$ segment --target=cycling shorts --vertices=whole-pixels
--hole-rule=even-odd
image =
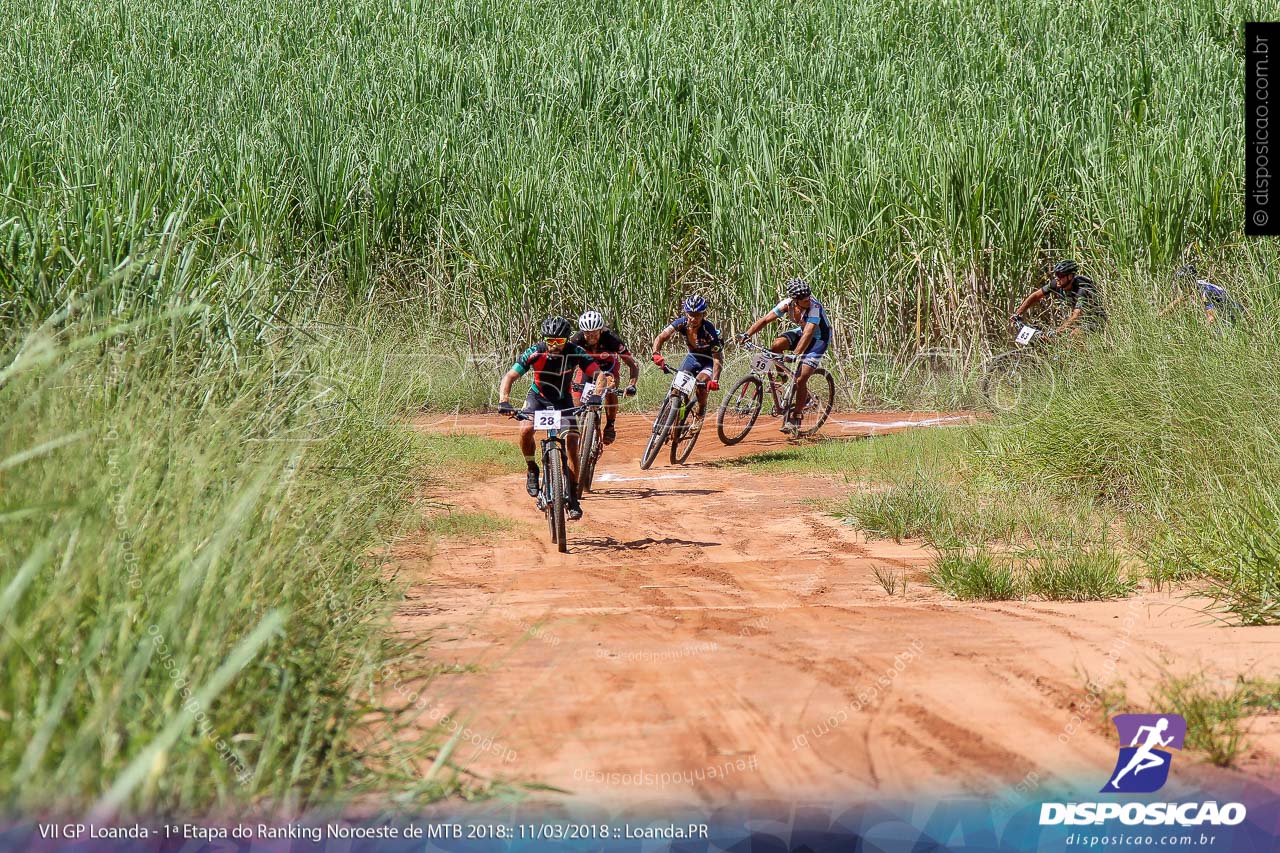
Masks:
[[[575,404],[571,398],[557,401],[548,400],[535,389],[531,387],[528,392],[522,412],[531,416],[535,411],[550,409],[555,409],[563,411],[574,408]],[[562,433],[576,432],[578,427],[576,414],[572,415],[562,415]]]
[[[827,349],[829,341],[824,339],[811,341],[807,352],[802,355],[799,359],[801,363],[815,367],[819,365]],[[779,336],[787,340],[789,349],[794,351],[803,335],[803,329],[796,327],[783,333]]]

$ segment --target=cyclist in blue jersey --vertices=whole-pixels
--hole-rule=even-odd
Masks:
[[[723,360],[723,342],[720,332],[706,317],[708,307],[706,299],[694,293],[683,302],[684,314],[674,320],[659,333],[652,345],[652,360],[658,367],[666,369],[666,362],[660,351],[666,341],[679,333],[688,347],[688,352],[680,368],[697,376],[696,394],[700,408],[690,430],[695,432],[700,429],[702,417],[706,410],[707,392],[718,390]]]
[[[795,324],[792,328],[779,334],[769,348],[776,353],[792,351],[799,357],[800,365],[796,386],[796,403],[790,416],[780,429],[785,433],[794,433],[800,426],[799,416],[808,401],[807,380],[818,367],[831,342],[832,328],[822,303],[813,297],[809,285],[802,278],[791,278],[785,284],[787,296],[769,312],[757,319],[745,333],[739,336],[739,341],[744,342],[767,325],[779,319]]]
[[[1189,299],[1196,300],[1202,305],[1205,325],[1211,325],[1220,320],[1225,325],[1234,324],[1244,311],[1243,306],[1231,297],[1225,289],[1199,277],[1195,264],[1186,264],[1175,271],[1174,282],[1178,295],[1158,316],[1164,316]]]
[[[538,410],[555,409],[563,411],[574,408],[571,386],[574,371],[580,368],[585,378],[591,379],[601,371],[597,362],[588,352],[568,341],[573,330],[568,320],[562,317],[549,317],[541,326],[543,340],[527,348],[516,361],[502,379],[499,394],[499,412],[513,418],[517,410],[508,402],[512,386],[520,377],[531,372],[531,384],[523,411],[529,415]],[[582,516],[577,489],[578,436],[576,418],[568,417],[564,431],[568,452],[569,477],[568,518],[578,521]],[[527,491],[531,497],[538,497],[540,478],[536,460],[533,422],[525,419],[521,426],[519,442],[527,464]]]

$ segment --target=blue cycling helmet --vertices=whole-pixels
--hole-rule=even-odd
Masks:
[[[701,295],[695,293],[684,299],[683,308],[685,312],[694,313],[707,311],[708,303]]]

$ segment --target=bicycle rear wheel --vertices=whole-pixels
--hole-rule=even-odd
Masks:
[[[817,433],[826,421],[834,405],[835,393],[834,381],[829,372],[822,368],[818,368],[809,377],[806,384],[808,395],[804,409],[800,413],[801,426],[797,434],[801,436],[811,436]]]
[[[579,447],[578,478],[580,494],[590,491],[595,469],[600,453],[599,413],[595,411],[588,411],[584,418]]]
[[[717,431],[719,439],[726,445],[733,445],[743,440],[752,428],[759,415],[763,400],[763,384],[759,378],[753,375],[749,375],[739,380],[722,402],[717,413]]]
[[[640,463],[641,470],[646,470],[651,466],[662,447],[670,435],[676,412],[675,398],[669,395],[664,401],[655,420],[652,432],[641,458]]]
[[[696,411],[701,415],[696,398],[686,402],[672,431],[670,457],[672,464],[683,464],[690,455],[701,429],[691,432],[687,423]]]
[[[567,544],[565,528],[566,496],[566,483],[562,451],[557,445],[548,450],[544,462],[547,484],[547,508],[551,530],[552,542],[556,544],[560,552],[567,552]]]

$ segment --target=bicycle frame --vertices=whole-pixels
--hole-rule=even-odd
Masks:
[[[746,348],[755,353],[750,364],[750,372],[759,378],[769,391],[773,405],[771,416],[777,417],[787,414],[792,406],[798,375],[801,365],[797,357],[776,353],[770,350],[748,342]],[[781,398],[778,392],[779,381],[784,375],[787,379],[783,384]],[[784,365],[788,361],[796,361],[795,367],[789,368]]]

